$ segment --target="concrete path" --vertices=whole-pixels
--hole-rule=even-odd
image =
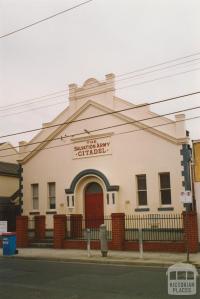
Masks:
[[[9,258],[26,259],[43,259],[47,260],[73,262],[94,263],[117,264],[132,265],[155,266],[159,266],[166,267],[175,263],[180,262],[186,262],[186,253],[166,253],[144,252],[142,259],[140,257],[138,252],[116,251],[109,251],[107,257],[102,257],[100,250],[90,250],[91,255],[89,258],[86,250],[59,249],[49,249],[27,248],[20,248],[18,254]],[[195,254],[190,254],[190,262],[200,268],[200,253]],[[4,250],[0,249],[0,258],[8,258],[3,256],[3,251]]]

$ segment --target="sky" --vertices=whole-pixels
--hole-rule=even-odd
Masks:
[[[116,74],[116,95],[135,104],[158,101],[163,99],[200,91],[200,20],[199,16],[200,0],[94,0],[86,4],[58,16],[16,33],[0,39],[0,142],[10,141],[15,146],[22,140],[29,141],[36,133],[21,134],[2,138],[2,136],[41,127],[42,123],[50,121],[68,105],[68,84],[75,83],[81,86],[87,79],[93,77],[99,80],[105,80],[105,74],[112,73]],[[66,0],[0,0],[0,36],[72,7],[84,1]],[[192,139],[200,139],[200,109],[200,95],[198,94],[177,100],[150,106],[151,110],[157,113],[162,114],[193,108],[193,110],[185,112],[186,118],[199,117],[199,118],[187,120],[186,125]],[[60,92],[51,96],[45,96],[56,92]],[[148,68],[156,64],[161,64],[156,67]],[[165,62],[175,60],[169,64]],[[38,99],[31,102],[30,99]]]

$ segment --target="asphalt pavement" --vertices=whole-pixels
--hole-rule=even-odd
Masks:
[[[0,258],[0,298],[3,299],[90,299],[168,299],[173,297],[168,295],[167,284],[166,267],[158,267],[126,265],[98,264],[85,263],[75,262],[77,263],[70,262],[39,260],[31,260],[15,258]],[[193,296],[178,296],[178,298],[200,298],[199,287],[199,277],[197,294]]]

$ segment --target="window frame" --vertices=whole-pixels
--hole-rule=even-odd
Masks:
[[[161,206],[166,207],[166,206],[170,206],[172,205],[172,201],[171,186],[171,179],[170,172],[168,171],[164,171],[166,172],[159,172],[159,188],[160,200]],[[169,187],[162,187],[161,184],[161,175],[165,175],[168,174],[169,176]],[[165,190],[170,191],[170,203],[164,203],[162,199],[162,192],[160,191],[167,191]]]
[[[137,174],[136,177],[136,187],[137,191],[136,189],[137,195],[137,206],[141,208],[143,207],[147,208],[145,207],[148,207],[148,203],[147,190],[147,175],[143,173],[141,174]],[[139,189],[138,182],[139,184],[139,182],[138,178],[142,176],[145,176],[145,181],[146,189]],[[141,192],[145,192],[146,194],[146,204],[140,204],[140,200],[139,195]]]
[[[37,183],[32,183],[31,186],[31,194],[32,206],[32,210],[37,211],[39,210],[39,184]],[[36,187],[37,185],[37,196],[34,195],[34,187]],[[37,203],[36,208],[35,205],[36,201]]]
[[[56,182],[51,182],[53,181],[47,183],[48,192],[47,190],[48,194],[48,209],[51,210],[56,210]],[[51,196],[50,191],[50,185],[53,184],[54,186],[54,196]],[[54,199],[54,207],[51,207],[51,200]]]

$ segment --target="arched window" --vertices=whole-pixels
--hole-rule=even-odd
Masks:
[[[97,183],[95,182],[91,182],[93,183],[89,183],[86,188],[85,191],[86,194],[97,193],[103,193],[101,186]]]

